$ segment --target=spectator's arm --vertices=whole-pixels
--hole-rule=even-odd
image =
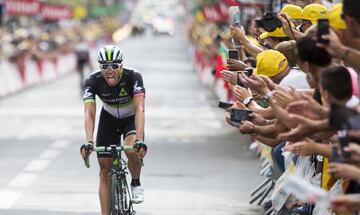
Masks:
[[[305,140],[289,144],[284,148],[285,150],[293,153],[300,156],[320,155],[322,155],[326,157],[330,157],[332,148],[332,146],[328,144],[324,144],[318,143],[313,140],[309,138],[306,138]]]
[[[342,59],[343,60],[347,63],[352,65],[357,68],[358,71],[360,68],[360,60],[359,62],[360,55],[360,51],[354,49],[343,45],[338,37],[334,31],[330,29],[330,33],[327,35],[323,35],[323,39],[329,40],[329,44],[327,45],[319,43],[318,42],[318,46],[326,49],[333,57]]]
[[[245,32],[243,28],[233,27],[233,25],[230,29],[231,36],[235,39],[241,42],[241,43],[249,54],[254,57],[255,57],[264,50],[262,49],[251,42],[245,34]]]
[[[351,213],[360,211],[360,195],[358,194],[347,194],[349,195],[344,195],[334,196],[331,201],[331,207],[335,212],[340,213]]]
[[[276,139],[267,137],[260,135],[252,135],[253,138],[262,143],[268,146],[273,147],[274,147],[281,143],[283,141],[280,141]]]
[[[347,179],[354,180],[356,181],[360,179],[360,168],[354,165],[342,163],[330,163],[328,170],[328,173],[336,178],[342,178]]]

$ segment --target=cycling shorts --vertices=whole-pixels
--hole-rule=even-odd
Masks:
[[[114,117],[106,111],[102,109],[99,122],[96,141],[96,146],[101,146],[120,145],[121,141],[121,136],[122,134],[124,141],[127,136],[136,134],[135,123],[135,115],[126,118],[118,119]],[[111,152],[98,152],[97,155],[99,157],[111,157]]]

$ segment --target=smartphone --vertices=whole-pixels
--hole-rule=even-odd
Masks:
[[[342,155],[339,153],[338,148],[339,147],[333,146],[332,149],[331,154],[329,160],[332,163],[344,163],[344,159]]]
[[[232,59],[239,60],[239,51],[236,49],[229,49],[228,52],[229,59]]]
[[[218,107],[223,109],[227,109],[233,106],[233,105],[234,104],[230,103],[219,101]]]
[[[239,73],[242,71],[238,71],[240,72],[237,72],[237,79],[236,84],[242,87],[244,87],[244,84],[240,77]]]
[[[327,19],[318,19],[317,28],[317,36],[318,42],[322,43],[323,44],[327,44],[330,42],[327,40],[325,40],[321,37],[324,35],[328,35],[329,33],[329,20]]]
[[[345,130],[341,130],[337,132],[338,136],[338,139],[340,144],[341,152],[341,153],[344,158],[348,158],[352,155],[348,152],[344,151],[344,147],[347,147],[349,144],[349,139],[347,135],[347,131]]]
[[[239,124],[243,121],[249,120],[249,116],[252,112],[251,110],[247,110],[243,109],[233,108],[234,109],[230,109],[230,120],[233,126],[235,126],[237,127],[241,125]]]

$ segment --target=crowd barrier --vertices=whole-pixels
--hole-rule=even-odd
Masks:
[[[53,59],[35,60],[28,58],[19,59],[15,62],[11,62],[7,60],[0,60],[0,97],[4,97],[26,89],[33,86],[49,82],[76,70],[76,57],[74,53],[67,54],[61,55]]]
[[[228,101],[229,99],[228,90],[225,86],[225,84],[222,78],[218,77],[215,75],[213,73],[214,68],[206,63],[204,60],[204,56],[202,56],[199,52],[198,54],[194,48],[190,48],[190,53],[192,57],[193,61],[194,68],[198,73],[200,81],[214,93],[219,100],[220,101]]]

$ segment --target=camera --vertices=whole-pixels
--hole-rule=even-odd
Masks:
[[[268,12],[263,15],[263,17],[259,20],[257,20],[255,21],[257,26],[260,27],[262,27],[265,31],[270,32],[274,31],[277,27],[281,27],[282,25],[281,21],[278,19],[276,13]]]

